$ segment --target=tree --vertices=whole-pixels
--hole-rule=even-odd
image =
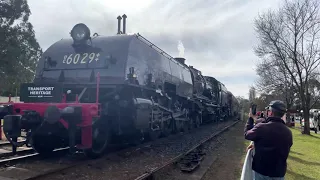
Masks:
[[[273,64],[276,62],[269,62],[267,63],[263,61],[259,65],[258,63],[257,73],[259,77],[258,82],[256,82],[258,90],[262,93],[266,100],[267,95],[270,95],[269,96],[268,100],[269,102],[276,99],[281,100],[286,104],[287,109],[292,109],[294,105],[295,95],[297,91],[295,87],[292,79],[289,75],[287,70],[281,65]],[[291,123],[289,113],[286,116],[286,122],[289,126]],[[270,99],[271,96],[274,99]]]
[[[244,98],[245,97],[238,96],[236,97],[239,102],[240,109],[244,111],[245,113],[249,113],[250,104],[249,100]]]
[[[320,94],[320,83],[317,79],[313,78],[309,80],[309,84],[310,100],[310,105],[311,103],[310,107],[311,109],[314,108],[320,108],[319,102]]]
[[[247,114],[249,113],[250,104],[249,100],[244,98],[245,97],[238,96],[236,97],[239,102],[239,105],[242,113],[243,113],[241,118],[247,118]]]
[[[15,88],[18,88],[19,84],[23,82],[27,82],[32,80],[34,76],[34,71],[38,61],[42,53],[42,51],[35,37],[35,33],[32,25],[28,20],[31,13],[28,5],[26,0],[5,0],[0,2],[0,77],[1,75],[0,84],[0,91],[11,92],[11,93],[15,92]]]
[[[267,64],[270,64],[278,70],[284,69],[290,80],[284,81],[289,84],[290,81],[293,81],[293,87],[297,90],[303,111],[304,112],[309,112],[311,106],[310,101],[310,79],[317,79],[319,75],[318,67],[320,62],[320,48],[319,43],[320,33],[319,0],[298,0],[288,1],[286,0],[283,6],[275,11],[269,10],[269,11],[258,16],[255,20],[255,29],[258,35],[259,44],[254,49],[257,56]],[[310,134],[309,119],[309,113],[303,113],[305,121],[304,134]]]
[[[292,108],[294,99],[295,98],[295,94],[297,91],[296,87],[295,87],[292,79],[289,75],[287,70],[282,66],[278,67],[278,65],[275,65],[274,62],[270,62],[266,63],[265,61],[258,64],[257,69],[257,74],[259,77],[258,81],[256,83],[257,90],[261,93],[267,95],[271,95],[271,96],[276,99],[270,99],[272,100],[279,99],[277,100],[281,100],[286,103],[286,105],[288,109]]]

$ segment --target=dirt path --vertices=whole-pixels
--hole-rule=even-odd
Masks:
[[[219,147],[214,151],[218,155],[216,160],[209,169],[203,177],[202,180],[236,180],[240,178],[241,174],[242,167],[246,153],[246,148],[250,143],[244,139],[244,133],[243,135],[244,126],[245,122],[240,122],[235,126],[221,136],[221,143]]]

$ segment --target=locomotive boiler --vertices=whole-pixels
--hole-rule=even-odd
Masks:
[[[60,147],[69,147],[71,152],[82,150],[87,156],[94,158],[101,156],[110,144],[122,142],[140,142],[146,139],[155,139],[175,132],[186,131],[198,127],[205,122],[209,122],[228,118],[236,115],[238,102],[225,86],[214,78],[202,75],[201,71],[191,66],[186,65],[184,57],[174,58],[138,33],[130,35],[126,34],[126,14],[118,18],[118,35],[106,36],[101,36],[95,33],[92,37],[88,27],[81,23],[74,26],[70,33],[72,38],[59,40],[49,47],[43,54],[37,65],[35,77],[32,83],[21,84],[20,91],[20,103],[9,102],[0,104],[0,119],[4,118],[4,134],[14,147],[25,145],[34,148],[39,154],[47,154]],[[21,131],[26,132],[25,141],[18,142],[17,138],[22,136]],[[123,17],[123,31],[121,31],[121,21]]]

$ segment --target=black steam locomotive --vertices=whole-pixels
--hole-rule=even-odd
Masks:
[[[73,27],[71,34],[72,39],[63,39],[55,43],[45,51],[37,66],[35,80],[31,83],[22,84],[20,90],[20,97],[21,103],[3,103],[0,107],[0,118],[4,119],[4,131],[7,138],[15,147],[25,145],[32,147],[41,154],[47,154],[60,147],[69,147],[71,152],[83,150],[86,155],[93,158],[101,155],[110,144],[125,141],[139,141],[146,138],[153,139],[179,131],[186,131],[198,127],[206,122],[221,121],[234,116],[238,116],[239,108],[239,103],[232,93],[228,91],[224,85],[212,77],[202,75],[200,71],[193,67],[186,65],[184,58],[174,58],[139,34],[126,35],[126,15],[123,15],[123,29],[121,33],[121,16],[118,17],[118,34],[113,36],[100,36],[95,33],[91,38],[89,28],[83,24],[78,24]],[[17,142],[17,138],[21,136],[22,131],[26,132],[26,140],[22,142]]]

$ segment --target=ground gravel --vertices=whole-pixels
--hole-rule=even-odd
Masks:
[[[241,121],[227,131],[208,142],[203,145],[203,152],[207,154],[204,157],[206,161],[210,161],[210,164],[202,162],[199,168],[194,171],[190,173],[183,173],[177,165],[173,165],[165,170],[157,174],[157,179],[172,180],[235,180],[240,178],[241,171],[244,159],[243,158],[245,154],[247,141],[244,139],[243,132],[244,122]]]
[[[239,123],[227,133],[222,137],[222,141],[225,141],[214,151],[218,155],[216,160],[201,180],[209,180],[216,179],[231,180],[240,179],[242,167],[246,153],[246,149],[250,142],[244,139],[243,132],[245,121]]]

